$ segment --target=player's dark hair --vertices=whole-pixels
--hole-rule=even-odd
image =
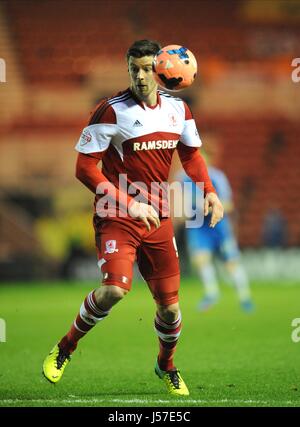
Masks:
[[[131,56],[136,58],[140,58],[146,56],[154,56],[158,53],[161,48],[161,46],[158,42],[150,40],[145,39],[143,40],[139,40],[134,42],[129,48],[126,55],[127,61],[128,63],[130,55]]]

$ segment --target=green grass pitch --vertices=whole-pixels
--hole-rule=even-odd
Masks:
[[[61,381],[55,386],[46,381],[41,374],[43,359],[52,347],[68,329],[84,297],[98,283],[87,283],[1,284],[0,289],[0,317],[6,321],[6,342],[0,343],[0,406],[109,406],[113,407],[172,406],[300,406],[300,373],[299,366],[300,344],[292,341],[292,319],[300,317],[299,301],[300,287],[295,285],[265,284],[253,284],[253,292],[256,308],[253,314],[245,314],[240,310],[233,289],[222,286],[222,299],[216,307],[205,313],[198,313],[195,306],[202,293],[196,279],[183,279],[180,296],[183,319],[183,328],[175,360],[190,390],[190,396],[185,398],[175,398],[167,394],[163,383],[154,375],[154,365],[158,349],[157,338],[153,328],[154,306],[152,298],[145,284],[141,282],[134,282],[132,290],[104,321],[98,325],[81,341]]]

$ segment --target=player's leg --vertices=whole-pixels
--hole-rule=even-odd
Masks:
[[[60,380],[66,366],[71,359],[71,355],[75,350],[79,341],[100,322],[107,317],[112,307],[124,297],[128,291],[118,286],[117,282],[109,285],[104,282],[100,288],[92,291],[88,294],[82,303],[80,309],[69,330],[54,347],[46,358],[43,364],[43,374],[49,381],[54,383]]]
[[[173,361],[177,343],[181,332],[181,315],[178,300],[178,292],[180,281],[180,276],[178,275],[169,278],[159,279],[148,279],[148,285],[151,292],[156,303],[156,314],[154,322],[155,330],[158,336],[159,344],[159,353],[157,359],[159,367],[163,370],[168,371],[174,368],[174,361]]]
[[[236,290],[241,307],[244,311],[249,312],[253,311],[254,307],[252,300],[250,288],[249,281],[247,274],[244,268],[239,259],[233,259],[225,261],[225,266],[228,272],[234,286]]]
[[[232,237],[228,237],[222,241],[220,250],[223,258],[225,267],[234,286],[236,290],[240,304],[242,309],[248,312],[252,311],[254,309],[254,305],[252,301],[250,288],[249,281],[247,274],[241,262],[240,257],[240,252],[236,240]]]
[[[91,329],[108,316],[112,307],[122,299],[127,293],[129,289],[125,289],[120,287],[117,281],[109,284],[103,279],[102,284],[99,288],[92,291],[87,295],[81,305],[79,312],[73,322],[69,331],[60,341],[58,345],[65,353],[72,354],[76,348],[79,340],[85,336]],[[133,268],[131,264],[126,263],[128,269]],[[108,263],[108,268],[113,268],[112,263]]]
[[[174,395],[189,395],[188,389],[182,378],[180,373],[174,364],[174,357],[182,326],[181,321],[181,314],[178,299],[178,292],[180,279],[179,275],[161,279],[148,279],[148,285],[155,300],[157,309],[154,324],[155,330],[158,337],[159,345],[159,351],[155,368],[156,373],[165,383],[169,392]]]
[[[219,285],[215,267],[213,263],[213,256],[215,248],[214,235],[214,230],[208,230],[204,229],[187,229],[187,246],[190,257],[190,260],[192,267],[197,274],[204,288],[204,295],[202,299],[198,304],[198,308],[200,311],[204,311],[208,309],[218,301],[220,296]]]
[[[75,350],[79,340],[83,337],[100,322],[107,317],[112,307],[124,297],[131,287],[133,265],[135,257],[135,247],[132,241],[132,233],[128,233],[128,230],[124,230],[120,224],[114,223],[102,231],[102,236],[101,241],[97,247],[100,260],[99,262],[103,275],[103,279],[101,287],[90,292],[81,304],[79,312],[75,318],[69,330],[61,339],[46,358],[43,365],[43,372],[46,378],[52,382],[57,382],[61,377],[70,359],[71,355]],[[115,240],[105,239],[108,237],[115,237]]]
[[[204,289],[204,295],[202,299],[198,304],[198,309],[201,311],[205,311],[218,302],[220,296],[219,287],[215,266],[214,267],[212,253],[207,251],[197,251],[191,255],[191,263],[193,267],[198,274]]]
[[[157,304],[157,308],[156,315],[154,323],[156,332],[158,336],[159,342],[159,352],[157,360],[159,368],[165,371],[169,371],[175,368],[174,363],[174,356],[176,348],[177,343],[181,332],[181,315],[178,302],[166,305]]]
[[[178,255],[171,220],[163,220],[160,227],[143,240],[142,246],[138,252],[138,264],[142,275],[147,282],[156,303],[157,310],[154,322],[159,344],[159,352],[155,368],[156,373],[165,383],[170,394],[178,395],[188,395],[188,390],[179,372],[174,365],[173,360],[181,329],[181,317],[178,300],[178,293],[180,282]]]

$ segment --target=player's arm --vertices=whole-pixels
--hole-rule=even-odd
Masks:
[[[200,184],[205,196],[204,203],[204,216],[208,215],[210,208],[212,212],[210,226],[213,227],[223,218],[224,210],[221,202],[219,199],[208,174],[207,168],[204,160],[199,151],[199,148],[202,144],[192,115],[188,107],[185,103],[185,125],[179,142],[177,146],[177,150],[183,167],[187,175],[198,185]]]
[[[120,207],[126,209],[132,199],[128,194],[118,189],[112,184],[110,183],[102,172],[97,166],[99,162],[103,157],[105,152],[96,152],[94,153],[85,154],[81,153],[78,153],[76,165],[76,177],[88,188],[95,194],[106,194],[113,200],[118,202]]]
[[[77,158],[76,169],[76,177],[88,188],[94,193],[98,193],[102,192],[112,196],[112,200],[119,202],[120,208],[127,209],[131,217],[141,220],[146,226],[149,231],[151,230],[150,221],[158,228],[160,224],[159,218],[152,206],[143,203],[137,202],[126,193],[118,189],[112,184],[107,179],[98,167],[97,165],[104,155],[105,152],[95,153],[85,154],[79,153]]]
[[[188,147],[180,142],[177,147],[179,156],[184,169],[187,174],[197,185],[201,184],[200,188],[204,190],[204,215],[207,216],[211,208],[211,219],[210,226],[213,227],[222,219],[224,214],[224,210],[221,202],[218,197],[209,177],[206,166],[205,162],[198,149],[193,147]]]

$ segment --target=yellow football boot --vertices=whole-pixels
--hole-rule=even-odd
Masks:
[[[64,370],[66,366],[69,362],[71,358],[69,354],[64,353],[56,344],[49,354],[45,359],[43,365],[43,373],[47,380],[48,380],[52,383],[58,382],[61,378],[63,374]]]
[[[156,363],[155,369],[155,373],[159,376],[158,377],[164,381],[167,387],[168,392],[172,395],[177,396],[188,396],[189,392],[187,387],[182,378],[179,371],[175,369],[168,371],[164,371],[159,368],[158,363]]]

